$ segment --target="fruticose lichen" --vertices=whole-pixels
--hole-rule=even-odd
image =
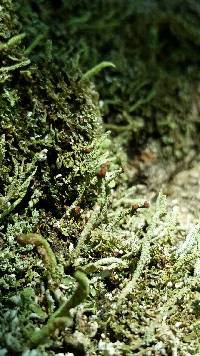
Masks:
[[[44,355],[187,355],[200,353],[199,336],[200,295],[199,290],[199,223],[193,225],[187,235],[181,230],[174,213],[167,210],[166,198],[162,193],[148,201],[137,198],[131,173],[131,160],[151,138],[159,141],[165,157],[174,153],[174,159],[181,159],[189,148],[197,148],[199,123],[192,109],[197,87],[196,75],[199,62],[198,52],[200,41],[199,23],[200,7],[196,1],[151,1],[67,1],[20,1],[2,0],[0,7],[0,256],[0,355],[21,355],[25,356]]]

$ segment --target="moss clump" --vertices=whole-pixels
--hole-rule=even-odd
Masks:
[[[0,117],[0,285],[2,292],[0,303],[0,354],[5,355],[54,355],[68,351],[77,355],[168,354],[180,352],[199,353],[199,336],[197,319],[199,315],[199,248],[198,244],[199,226],[194,226],[176,254],[177,245],[184,239],[173,215],[167,214],[165,197],[160,194],[156,202],[137,201],[126,164],[127,154],[122,148],[134,140],[134,145],[128,147],[132,153],[153,136],[182,154],[192,144],[193,133],[198,127],[198,123],[189,120],[192,80],[199,60],[196,54],[199,44],[199,33],[197,22],[200,7],[186,0],[183,14],[178,0],[168,7],[168,2],[148,1],[110,2],[60,1],[55,5],[53,1],[18,1],[15,8],[10,0],[4,0],[0,6],[1,23],[0,28]],[[184,68],[188,59],[186,48],[192,50],[193,56],[185,74]],[[120,134],[115,139],[105,132],[105,126]],[[101,102],[91,80],[94,74]],[[176,48],[176,39],[181,37],[180,48]],[[90,293],[85,272],[90,280]],[[163,60],[163,51],[168,54]],[[94,25],[93,17],[98,19]]]
[[[32,255],[30,245],[22,247],[17,243],[17,237],[22,234],[31,234],[43,233],[44,237],[43,245],[39,247],[42,253],[42,246],[49,246],[48,239],[54,250],[63,251],[67,256],[66,243],[69,247],[69,237],[75,240],[82,228],[83,222],[77,210],[86,209],[93,205],[100,190],[96,173],[107,159],[109,142],[108,136],[103,134],[102,122],[97,102],[98,97],[91,84],[76,80],[61,71],[57,67],[51,59],[45,57],[40,63],[35,64],[28,58],[24,40],[25,35],[21,30],[21,25],[14,13],[13,21],[10,20],[13,15],[12,3],[8,1],[2,4],[2,27],[0,52],[1,60],[1,97],[0,114],[1,118],[0,129],[1,145],[0,168],[1,175],[0,194],[1,245],[1,289],[5,293],[1,301],[3,305],[2,314],[9,308],[10,300],[17,293],[19,300],[19,307],[15,314],[16,323],[21,326],[14,330],[12,324],[12,318],[8,311],[10,323],[3,324],[1,330],[1,344],[8,347],[9,352],[20,351],[23,347],[23,323],[28,324],[26,318],[30,311],[28,303],[20,303],[23,288],[29,285],[39,294],[41,281],[46,279],[45,273],[40,281],[40,274],[43,269],[47,270],[48,279],[54,277],[47,265],[41,266],[40,257]],[[64,217],[65,227],[58,221]],[[2,29],[12,23],[7,32]],[[66,258],[61,253],[62,261]],[[45,315],[44,305],[42,309]],[[14,342],[8,340],[19,340]]]
[[[27,35],[26,41],[33,42],[43,33],[44,37],[38,44],[37,48],[31,52],[31,58],[37,62],[44,58],[47,39],[52,39],[53,57],[57,67],[72,72],[76,76],[103,61],[110,61],[116,65],[115,71],[106,70],[103,80],[101,75],[97,76],[95,82],[97,88],[101,95],[101,108],[106,126],[115,135],[120,135],[120,140],[127,148],[127,142],[132,145],[134,150],[145,143],[148,138],[153,136],[160,139],[163,145],[171,146],[171,151],[179,156],[184,154],[188,146],[197,145],[195,132],[199,126],[195,117],[191,113],[192,104],[196,92],[198,79],[196,74],[199,67],[199,48],[200,42],[199,19],[200,8],[195,0],[182,2],[177,0],[169,4],[169,0],[161,1],[148,0],[123,2],[119,0],[115,0],[110,2],[98,0],[92,4],[87,1],[61,1],[55,6],[51,3],[47,4],[42,1],[28,3],[21,0],[18,5],[18,12]]]

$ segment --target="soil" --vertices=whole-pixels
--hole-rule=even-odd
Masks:
[[[192,149],[183,160],[177,162],[174,156],[168,159],[164,158],[165,155],[157,142],[153,141],[148,144],[144,150],[133,162],[135,179],[141,183],[136,183],[136,189],[135,194],[138,199],[147,199],[152,202],[157,195],[161,191],[166,195],[169,209],[173,210],[177,217],[177,221],[179,224],[181,229],[188,231],[193,223],[197,223],[200,211],[200,154],[198,154]],[[139,178],[138,175],[138,167],[139,169]]]

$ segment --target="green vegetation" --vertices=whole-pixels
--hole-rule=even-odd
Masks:
[[[199,317],[200,313],[199,276],[199,224],[194,225],[186,237],[181,231],[173,212],[168,212],[165,197],[161,194],[149,204],[137,199],[131,175],[130,157],[134,157],[152,137],[159,142],[166,157],[173,152],[175,160],[182,159],[189,149],[198,147],[199,122],[193,108],[198,92],[200,29],[200,5],[194,0],[169,2],[152,0],[134,1],[75,1],[61,0],[56,2],[42,0],[24,1],[1,0],[0,9],[0,253],[0,355],[21,355],[25,356],[66,354],[83,355],[142,355],[199,354]]]

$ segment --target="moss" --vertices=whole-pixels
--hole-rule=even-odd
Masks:
[[[128,154],[124,147],[133,155],[151,136],[159,139],[169,152],[184,153],[191,145],[195,146],[198,124],[190,120],[190,103],[196,83],[194,78],[198,65],[199,31],[198,27],[199,7],[194,1],[186,1],[183,6],[178,0],[169,6],[168,1],[141,1],[115,2],[61,1],[19,1],[14,5],[10,0],[4,0],[1,5],[0,46],[0,223],[0,259],[0,283],[2,294],[0,301],[0,354],[38,355],[57,354],[68,350],[76,354],[168,354],[180,352],[199,353],[198,311],[199,297],[199,248],[198,244],[199,226],[194,226],[176,253],[177,244],[184,239],[173,215],[167,212],[165,198],[160,194],[156,202],[137,201],[129,172]],[[104,128],[112,129],[112,137]],[[85,272],[90,280],[90,293],[88,289],[88,281]],[[192,54],[188,58],[188,48]]]
[[[143,145],[150,136],[158,137],[164,145],[170,145],[173,153],[177,152],[183,155],[187,145],[192,146],[196,141],[195,130],[196,124],[192,123],[189,128],[188,119],[195,90],[196,74],[199,64],[199,5],[195,1],[187,1],[183,4],[178,0],[169,5],[167,0],[162,2],[156,1],[129,1],[125,3],[117,0],[111,2],[103,1],[95,1],[94,5],[86,1],[66,1],[61,1],[55,6],[51,3],[40,2],[28,4],[21,0],[18,5],[18,10],[29,41],[34,43],[40,34],[44,32],[44,38],[38,43],[39,49],[31,54],[31,58],[36,62],[44,60],[45,56],[46,40],[51,38],[53,51],[53,58],[58,68],[71,73],[75,77],[79,76],[102,61],[112,61],[116,66],[115,70],[105,70],[105,76],[96,76],[95,83],[97,88],[101,95],[101,109],[107,129],[111,129],[114,135],[121,135],[121,142],[125,142],[124,138],[135,147]],[[187,131],[185,128],[187,121]]]

